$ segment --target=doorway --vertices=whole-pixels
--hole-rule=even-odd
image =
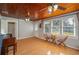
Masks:
[[[15,36],[15,22],[8,22],[8,32],[10,35],[11,33],[14,38]]]

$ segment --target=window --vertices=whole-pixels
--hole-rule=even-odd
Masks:
[[[63,22],[63,34],[66,35],[74,35],[74,27],[75,29],[74,25],[74,21],[73,17],[69,17],[71,18],[64,19]]]
[[[52,23],[52,32],[51,30],[52,34],[59,34],[60,32],[60,20],[53,20]]]
[[[43,22],[45,23],[45,33],[50,33],[51,27],[50,28],[51,24],[50,21]]]
[[[62,35],[75,36],[75,32],[76,34],[75,29],[76,29],[75,26],[75,17],[73,16],[67,16],[63,17],[51,20],[50,22],[48,21],[45,22],[45,32],[50,32],[50,33],[55,35],[58,34]]]

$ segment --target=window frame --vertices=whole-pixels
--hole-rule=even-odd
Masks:
[[[57,34],[60,34],[60,26],[53,26],[53,21],[56,20],[60,20],[58,19],[54,19],[52,20],[51,21],[51,33],[53,33],[53,27],[59,27],[59,30]]]
[[[74,27],[73,31],[74,29],[73,33],[74,31],[73,35],[67,35],[70,36],[76,36],[76,19],[75,15],[69,15],[71,16],[67,16],[58,18],[48,20],[44,21],[44,34],[45,32],[45,22],[50,21],[50,32],[48,33],[52,33],[53,32],[52,29],[53,31],[53,20],[59,20],[61,22],[60,25],[61,26],[58,26],[60,28],[58,32],[58,34],[63,35],[64,35],[64,32],[63,29],[64,31],[63,27],[64,27],[63,23],[63,19],[66,20],[63,18],[67,18],[68,17],[68,18],[72,17],[74,20],[74,24],[73,27]],[[56,26],[54,26],[54,27],[58,27]],[[69,27],[70,27],[70,26],[69,25]]]

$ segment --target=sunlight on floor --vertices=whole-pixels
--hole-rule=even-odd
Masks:
[[[58,54],[60,55],[65,55],[62,53],[62,52]]]
[[[51,51],[49,50],[47,53],[47,55],[51,55]]]
[[[53,55],[65,55],[65,54],[61,52],[57,54],[58,53],[53,52]],[[47,55],[52,55],[52,51],[49,50],[47,53]]]

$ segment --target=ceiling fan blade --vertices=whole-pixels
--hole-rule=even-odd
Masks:
[[[66,8],[61,6],[58,6],[58,9],[62,10],[66,10]]]
[[[58,5],[58,7],[58,9],[62,10],[66,10],[66,8],[61,6],[60,7],[57,3],[50,3],[49,6],[52,6],[54,8],[55,5]]]

